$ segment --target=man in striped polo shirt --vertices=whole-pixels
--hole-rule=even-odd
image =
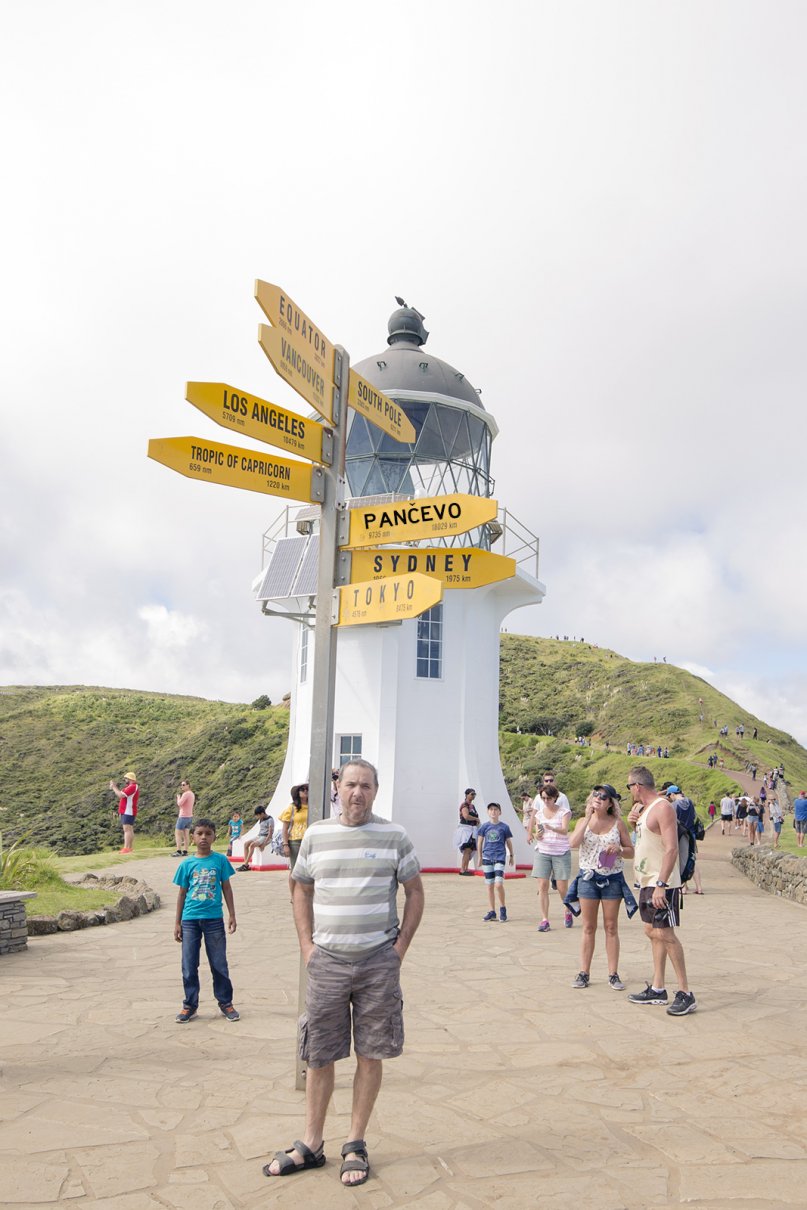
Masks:
[[[341,767],[338,784],[341,816],[312,823],[304,835],[293,874],[293,912],[303,959],[307,970],[306,1012],[301,1022],[300,1053],[309,1066],[306,1079],[306,1123],[303,1138],[287,1151],[278,1153],[262,1170],[266,1176],[288,1175],[325,1164],[323,1137],[325,1120],[334,1085],[335,1061],[350,1055],[351,1027],[356,1059],[349,1138],[342,1149],[343,1163],[339,1177],[346,1186],[365,1183],[370,1171],[364,1134],[381,1085],[383,1059],[399,1056],[404,1048],[400,965],[423,915],[424,895],[419,862],[404,827],[371,813],[378,790],[377,770],[369,762],[357,759]],[[405,897],[402,921],[397,918],[396,894],[402,885]]]

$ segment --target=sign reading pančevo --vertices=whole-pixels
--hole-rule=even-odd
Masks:
[[[362,547],[382,544],[450,537],[466,532],[496,518],[499,504],[494,499],[464,494],[436,497],[382,504],[373,504],[350,510],[349,547]]]
[[[351,579],[361,581],[372,580],[401,574],[418,572],[440,580],[445,588],[473,589],[514,577],[516,573],[515,559],[471,547],[431,548],[420,547],[354,551],[351,556]]]
[[[335,351],[334,346],[313,322],[279,286],[256,279],[255,286],[255,297],[271,324],[278,329],[302,352],[306,352],[313,364],[317,366],[327,384],[334,382],[334,369]]]
[[[295,462],[259,451],[226,445],[195,437],[187,436],[149,440],[148,457],[189,478],[306,502],[315,502],[322,498],[321,473],[306,462]]]
[[[223,427],[317,462],[323,462],[323,426],[255,396],[222,383],[188,382],[186,386],[186,400]]]
[[[374,424],[399,442],[412,443],[416,442],[416,433],[414,427],[401,406],[380,391],[360,375],[351,369],[349,373],[348,395],[347,404],[366,417]]]
[[[340,588],[338,622],[340,626],[400,621],[415,617],[439,603],[442,598],[443,586],[440,581],[420,573],[389,577],[385,579],[352,584]]]
[[[302,350],[281,330],[261,324],[259,328],[259,344],[280,376],[285,379],[292,388],[312,405],[319,414],[329,423],[333,423],[333,396],[335,388],[331,379],[325,377],[318,359],[307,350]]]

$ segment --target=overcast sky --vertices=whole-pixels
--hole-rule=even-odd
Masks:
[[[2,440],[0,684],[100,684],[248,701],[265,692],[276,701],[290,687],[290,624],[262,617],[249,588],[261,564],[261,537],[282,506],[270,497],[191,482],[146,459],[148,438],[191,434],[227,441],[226,434],[183,400],[185,379],[224,381],[299,411],[306,406],[275,374],[258,345],[254,278],[278,282],[355,361],[383,350],[395,293],[425,313],[431,351],[464,371],[501,427],[492,458],[498,501],[540,536],[545,602],[506,619],[510,632],[582,635],[639,661],[659,657],[695,670],[747,707],[807,742],[807,573],[803,550],[807,306],[805,122],[807,8],[801,3],[674,2],[322,3],[44,0],[0,7],[0,86],[3,108]]]

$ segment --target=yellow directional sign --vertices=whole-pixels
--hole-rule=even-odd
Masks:
[[[385,395],[360,375],[351,369],[349,373],[348,396],[348,405],[358,411],[378,427],[398,441],[405,443],[414,443],[416,439],[415,429],[400,405]]]
[[[409,575],[395,576],[380,580],[352,584],[340,588],[338,624],[342,626],[398,621],[416,617],[442,600],[443,586],[440,581],[419,573]]]
[[[335,353],[334,346],[314,323],[279,286],[256,279],[255,286],[255,297],[271,324],[280,330],[302,351],[307,352],[327,383],[334,382],[334,365]]]
[[[514,559],[479,549],[458,547],[430,548],[420,547],[354,551],[351,557],[351,580],[366,581],[407,573],[422,573],[440,580],[445,588],[473,589],[514,577],[516,572],[516,564]]]
[[[324,428],[319,424],[262,399],[222,383],[188,382],[186,386],[186,399],[206,415],[223,427],[317,462],[330,464],[330,451],[327,458],[323,456],[323,442]],[[332,442],[329,437],[326,443],[330,450]]]
[[[314,502],[322,499],[321,483],[322,472],[305,462],[295,462],[258,451],[221,444],[190,436],[149,440],[148,456],[173,470],[190,478],[301,501]]]
[[[464,533],[494,519],[498,509],[497,501],[489,498],[463,494],[443,496],[384,504],[372,504],[350,510],[349,547],[361,547],[434,538],[447,538]]]
[[[305,399],[329,422],[333,423],[333,396],[335,388],[331,380],[324,375],[318,359],[309,352],[298,347],[282,330],[259,325],[259,343],[277,372]]]

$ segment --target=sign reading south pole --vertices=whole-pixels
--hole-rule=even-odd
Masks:
[[[323,439],[327,431],[319,424],[269,402],[223,383],[187,382],[186,387],[186,400],[223,427],[317,462],[329,464],[332,441],[329,437],[325,443],[328,448],[328,457],[323,456]]]
[[[464,533],[496,518],[499,504],[494,499],[465,494],[457,494],[383,504],[373,504],[350,510],[349,537],[347,545],[352,548],[435,538],[447,538]]]
[[[259,451],[226,445],[195,437],[187,436],[149,440],[148,457],[189,478],[305,502],[316,502],[322,499],[322,471],[304,462],[295,462]]]
[[[516,573],[516,564],[514,559],[484,550],[468,547],[443,547],[437,548],[407,547],[354,551],[351,556],[351,580],[366,581],[407,573],[417,572],[439,579],[445,588],[473,589],[512,578]]]
[[[308,349],[301,349],[281,330],[261,324],[259,328],[259,344],[277,372],[299,394],[329,423],[333,423],[333,397],[335,389],[332,381],[323,374],[320,362]]]
[[[385,579],[352,584],[338,589],[339,597],[338,625],[342,626],[400,621],[415,617],[439,603],[442,598],[443,586],[440,581],[419,573],[409,575],[389,577]]]
[[[379,428],[398,441],[404,443],[414,443],[417,436],[413,425],[406,415],[401,406],[380,391],[355,371],[351,369],[349,373],[348,395],[347,399],[348,405],[363,415]]]

